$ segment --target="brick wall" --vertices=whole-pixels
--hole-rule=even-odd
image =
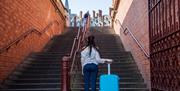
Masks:
[[[121,0],[118,8],[116,16],[114,22],[117,19],[121,22],[123,27],[126,28],[131,31],[146,51],[149,53],[149,39],[148,22],[148,0]],[[150,89],[150,63],[146,56],[144,54],[136,43],[131,36],[130,33],[124,34],[122,29],[120,29],[120,26],[118,22],[115,22],[114,23],[114,28],[116,33],[119,34],[123,42],[124,46],[127,51],[131,51],[132,54],[142,74],[144,79]]]
[[[49,0],[1,0],[0,3],[0,51],[4,51],[0,54],[0,80],[2,80],[6,78],[29,53],[39,51],[43,48],[50,38],[57,34],[60,34],[64,29],[65,24],[65,20],[63,16],[58,14],[57,11],[52,4],[53,3]],[[6,50],[1,50],[5,47],[24,34],[28,34],[26,36],[12,46]],[[27,32],[32,31],[31,34]],[[61,5],[63,4],[58,4]]]

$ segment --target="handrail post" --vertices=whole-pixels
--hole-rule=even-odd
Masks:
[[[77,28],[77,17],[75,15],[74,20],[74,25],[76,31]]]
[[[61,86],[61,91],[70,91],[70,77],[69,70],[70,66],[69,68],[70,57],[68,56],[64,56],[62,59],[62,65],[61,63],[62,70],[61,68],[62,73],[61,78],[62,83]]]

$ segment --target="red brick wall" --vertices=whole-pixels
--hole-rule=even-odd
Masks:
[[[37,51],[40,51],[53,35],[59,34],[64,30],[65,22],[64,17],[60,16],[56,11],[50,0],[1,0],[0,3],[0,50],[16,39],[21,35],[23,35],[23,33],[25,33],[34,29],[37,31],[41,32],[41,35],[39,35],[35,32],[29,33],[28,36],[23,39],[16,44],[11,47],[10,47],[8,51],[3,51],[0,55],[0,80],[2,80],[6,78],[16,67],[29,53]],[[46,32],[42,32],[45,31],[46,29]]]
[[[128,28],[128,30],[132,31],[132,32],[137,39],[147,52],[149,53],[149,39],[148,22],[148,0],[121,0],[117,12],[115,19],[116,20],[117,19],[121,22],[123,27],[126,28]],[[150,89],[150,63],[146,56],[143,53],[131,36],[129,32],[127,35],[124,34],[122,29],[120,29],[120,24],[119,26],[118,22],[117,22],[114,22],[114,28],[116,33],[119,34],[121,38],[125,48],[127,51],[131,51],[132,54],[142,74],[144,79]]]

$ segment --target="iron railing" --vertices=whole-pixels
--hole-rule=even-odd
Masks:
[[[47,30],[48,32],[48,30],[54,23],[59,24],[58,21],[54,21],[50,23],[41,31],[38,30],[33,28],[28,31],[27,31],[18,37],[14,40],[9,43],[0,49],[0,54],[6,51],[12,47],[12,46],[17,45],[20,41],[24,39],[31,34],[34,33],[40,36],[46,32]]]
[[[85,23],[83,27],[82,25],[82,29],[80,25],[79,30],[77,37],[76,36],[77,41],[77,45],[75,46],[77,46],[75,50],[75,52],[73,56],[71,67],[70,73],[71,77],[71,85],[70,85],[72,89],[73,85],[72,85],[74,82],[76,77],[77,77],[76,73],[77,75],[77,72],[79,72],[81,68],[79,65],[80,65],[80,61],[75,59],[80,59],[78,53],[79,55],[80,50],[81,50],[85,43],[85,38],[87,37],[86,34],[89,30],[89,23],[90,25],[89,17],[86,22],[86,25]]]
[[[65,55],[62,59],[62,73],[61,77],[62,75],[61,80],[62,78],[61,83],[62,81],[61,87],[61,91],[68,91],[73,87],[72,83],[73,85],[74,80],[77,75],[77,72],[81,71],[80,70],[80,61],[75,59],[79,58],[79,56],[78,55],[83,46],[84,46],[86,37],[87,36],[86,33],[88,32],[90,23],[90,19],[89,16],[86,20],[86,21],[84,25],[85,26],[81,26],[81,22],[79,28],[78,27],[78,32],[75,38],[74,39],[70,54],[71,55]],[[75,31],[76,29],[76,23],[75,25]],[[82,23],[84,23],[83,21]]]
[[[121,23],[120,20],[116,19],[116,21],[114,22],[119,23],[120,27],[125,31],[122,32],[126,33],[129,33],[133,39],[142,51],[147,58],[149,59],[150,56],[148,52],[146,52],[146,51],[142,45],[134,35],[131,31],[132,30],[127,29],[129,28],[124,28]],[[126,32],[126,31],[127,31],[128,32]]]

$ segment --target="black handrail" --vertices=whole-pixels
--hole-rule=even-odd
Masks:
[[[5,46],[0,49],[0,54],[11,48],[11,46],[16,45],[22,40],[24,39],[29,35],[33,33],[35,33],[40,36],[46,32],[46,30],[47,32],[50,27],[51,26],[55,23],[59,25],[59,22],[55,20],[55,21],[52,22],[47,25],[41,32],[36,29],[33,28],[28,31],[27,31],[11,42]]]
[[[118,22],[120,26],[124,31],[124,34],[126,30],[129,34],[130,32],[131,37],[133,38],[136,43],[140,48],[146,57],[149,59],[150,56],[149,53],[148,54],[142,45],[137,39],[132,32],[128,29],[123,27],[121,23],[117,18],[115,22]]]

